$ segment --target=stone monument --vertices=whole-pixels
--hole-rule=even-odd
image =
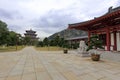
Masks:
[[[86,51],[87,47],[87,45],[86,45],[84,40],[81,40],[79,46],[78,50],[78,54],[83,57],[85,57],[90,56],[88,52]]]

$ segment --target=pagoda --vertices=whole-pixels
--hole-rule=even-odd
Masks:
[[[26,30],[26,33],[24,33],[25,37],[30,39],[30,44],[34,44],[35,41],[38,41],[37,35],[35,30],[34,32],[31,28],[30,30]]]

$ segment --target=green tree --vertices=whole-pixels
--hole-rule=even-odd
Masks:
[[[16,37],[17,33],[13,31],[10,31],[7,39],[7,44],[12,46],[15,45],[16,45],[17,37],[17,35]]]
[[[31,44],[31,40],[30,37],[24,37],[24,44],[26,45],[30,45]]]
[[[59,46],[62,47],[64,47],[62,46],[66,43],[65,42],[64,38],[60,38],[59,41]]]
[[[92,35],[92,37],[90,37],[90,41],[88,41],[89,45],[87,49],[87,51],[91,49],[98,49],[96,48],[104,49],[103,46],[102,42],[103,44],[102,40],[99,40],[99,36],[97,35]]]
[[[13,31],[9,31],[7,27],[7,24],[4,22],[0,21],[0,45],[5,45],[10,46],[8,45],[13,46],[17,44],[21,44],[20,36],[21,38],[22,36],[21,35]]]
[[[57,36],[54,38],[54,42],[55,46],[60,46],[60,38],[61,37]]]
[[[54,41],[55,40],[50,40],[50,44],[49,42],[50,46],[55,46]]]
[[[39,46],[41,47],[45,46],[44,45],[42,41],[39,41],[37,45],[39,48]]]
[[[49,41],[47,37],[45,38],[44,38],[43,42],[44,46],[48,46],[49,45]]]
[[[0,45],[2,45],[7,44],[7,40],[9,33],[7,26],[8,25],[4,22],[0,21]]]
[[[0,32],[4,31],[8,31],[7,24],[4,22],[0,21]]]

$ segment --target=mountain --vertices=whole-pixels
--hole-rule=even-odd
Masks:
[[[80,30],[70,29],[66,29],[64,30],[63,30],[52,35],[47,38],[50,40],[56,37],[57,36],[61,37],[59,38],[65,38],[63,39],[76,37],[83,36],[87,36],[87,32]]]

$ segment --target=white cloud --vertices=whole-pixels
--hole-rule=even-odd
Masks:
[[[111,6],[115,7],[120,5],[119,3],[120,1],[118,0],[103,0],[105,1],[99,0],[93,0],[95,1],[87,0],[55,0],[0,0],[0,10],[4,10],[1,12],[0,11],[0,16],[1,20],[2,20],[7,23],[10,30],[15,30],[13,31],[19,32],[22,34],[24,33],[26,29],[30,29],[30,28],[37,31],[39,37],[43,37],[48,36],[54,33],[63,29],[67,28],[67,24],[84,21],[96,17],[100,16],[107,12],[108,8]]]

